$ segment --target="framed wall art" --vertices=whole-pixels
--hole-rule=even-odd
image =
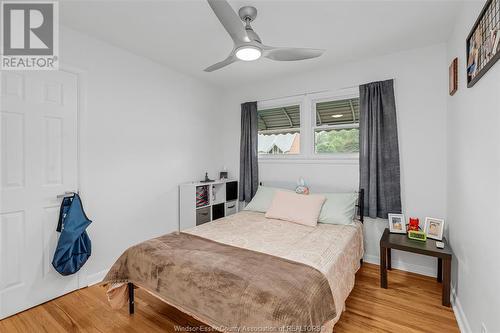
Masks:
[[[479,81],[482,76],[500,59],[500,0],[488,0],[482,10],[466,40],[467,78],[467,87],[469,88]]]
[[[449,67],[449,91],[450,97],[454,95],[458,88],[458,58],[454,58],[452,62]]]

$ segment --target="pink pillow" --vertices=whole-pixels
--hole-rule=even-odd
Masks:
[[[270,207],[265,215],[266,218],[270,218],[283,220],[309,226],[316,226],[323,205],[326,199],[324,195],[305,195],[282,191],[276,191]]]

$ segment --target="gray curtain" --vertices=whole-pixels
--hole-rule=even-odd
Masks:
[[[401,213],[400,168],[396,112],[393,79],[365,84],[359,87],[360,93],[360,188],[365,190],[364,205],[364,214],[372,218],[387,218],[388,213]]]
[[[249,102],[241,104],[241,130],[240,153],[240,166],[239,189],[239,200],[248,203],[252,199],[256,192],[258,187],[258,147],[257,143],[258,135],[258,127],[257,102]]]

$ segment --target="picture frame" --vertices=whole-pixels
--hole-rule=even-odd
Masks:
[[[458,58],[454,58],[452,62],[449,67],[449,96],[453,96],[458,89]]]
[[[425,222],[425,226],[424,230],[427,237],[428,238],[437,240],[441,241],[443,237],[443,235],[445,224],[445,220],[443,219],[428,217],[426,217]]]
[[[404,214],[388,214],[388,217],[389,229],[391,233],[397,233],[406,234],[407,230],[406,229],[406,222]]]
[[[466,61],[467,87],[471,89],[481,78],[500,58],[500,29],[498,25],[500,24],[500,6],[498,6],[498,0],[486,0],[485,4],[466,39]]]

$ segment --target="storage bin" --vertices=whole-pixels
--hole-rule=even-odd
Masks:
[[[228,216],[236,213],[237,211],[237,201],[226,202],[226,216]]]
[[[203,207],[205,208],[200,208],[196,210],[196,225],[200,225],[211,221],[210,211],[210,207]]]

